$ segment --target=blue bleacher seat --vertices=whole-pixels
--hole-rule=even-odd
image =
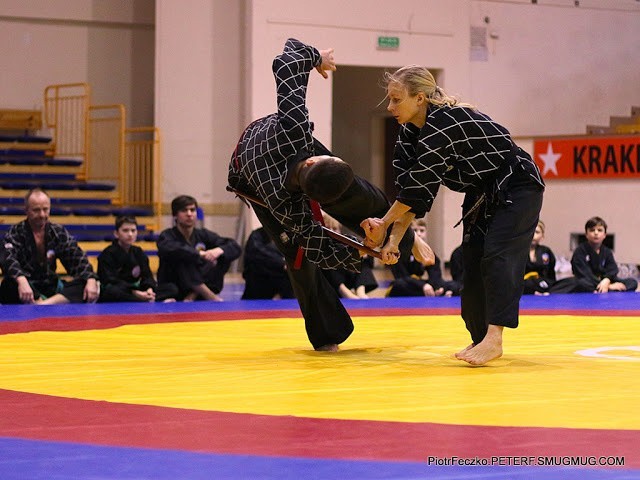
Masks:
[[[12,205],[6,206],[0,206],[0,215],[25,215],[25,211],[24,207],[17,206],[10,206]]]
[[[72,211],[74,215],[83,216],[105,216],[112,215],[112,211],[109,207],[105,208],[86,206],[81,206],[79,207],[73,207]]]
[[[26,156],[22,157],[18,156],[9,156],[5,158],[7,158],[10,165],[26,166],[27,165],[45,165],[47,161],[47,158],[43,156]]]
[[[18,135],[0,135],[0,142],[8,142],[31,143],[50,143],[52,139],[51,137],[38,136],[32,135],[24,135],[26,134]]]
[[[46,190],[73,190],[77,188],[77,184],[73,182],[57,181],[59,182],[40,182],[40,186]]]
[[[113,209],[113,214],[116,215],[139,216],[149,216],[153,215],[153,211],[149,208],[139,207],[121,207]]]
[[[111,191],[115,189],[115,185],[95,182],[86,182],[77,184],[77,188],[80,190],[86,190],[107,191]]]
[[[71,215],[73,214],[73,210],[71,208],[63,206],[52,205],[50,212],[50,215],[59,216],[66,216]]]
[[[46,164],[52,166],[79,166],[82,164],[82,160],[69,159],[49,158],[46,160]]]

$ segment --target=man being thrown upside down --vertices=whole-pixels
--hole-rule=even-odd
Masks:
[[[258,200],[252,206],[263,227],[286,259],[288,275],[305,321],[307,336],[317,351],[335,351],[352,333],[354,326],[337,293],[320,270],[341,268],[359,272],[361,261],[359,250],[333,240],[313,217],[309,199],[317,201],[327,213],[355,232],[365,234],[359,225],[364,218],[384,214],[390,204],[381,191],[353,173],[349,165],[336,157],[314,138],[306,104],[306,92],[310,72],[315,68],[325,79],[336,67],[332,49],[320,50],[294,39],[287,39],[283,52],[275,57],[272,66],[277,92],[277,112],[254,121],[243,131],[229,165],[229,185],[240,194],[245,194]],[[415,257],[429,263],[433,254],[427,244],[417,242],[414,246],[412,231],[402,242],[400,249],[413,249]],[[305,255],[296,263],[300,246]]]

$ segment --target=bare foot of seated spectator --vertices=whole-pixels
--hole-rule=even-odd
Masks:
[[[614,282],[609,285],[609,291],[625,291],[627,290],[625,285],[623,283],[619,282]]]

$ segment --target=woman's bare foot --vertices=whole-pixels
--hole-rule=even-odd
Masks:
[[[411,251],[415,259],[422,264],[426,266],[435,265],[435,256],[430,246],[419,237],[416,234],[414,237],[414,243]]]
[[[504,327],[495,325],[489,325],[487,333],[484,339],[474,347],[468,350],[464,353],[456,357],[473,365],[483,365],[490,361],[501,357],[503,352],[502,345],[502,335]]]

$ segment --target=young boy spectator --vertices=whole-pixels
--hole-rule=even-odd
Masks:
[[[151,271],[148,258],[143,249],[133,244],[137,241],[137,222],[134,216],[118,216],[115,222],[114,239],[112,244],[103,250],[98,257],[98,274],[101,284],[100,302],[135,302],[174,301],[178,293],[177,287],[172,284],[157,284]]]
[[[421,263],[415,259],[413,255],[406,257],[400,257],[399,261],[391,266],[394,279],[387,294],[390,297],[417,296],[443,296],[447,291],[451,291],[442,276],[441,261],[435,253],[435,264],[426,267]],[[411,221],[411,226],[416,236],[427,242],[427,228],[425,219],[420,219]]]
[[[97,278],[85,254],[65,227],[49,221],[51,201],[47,193],[42,188],[32,188],[25,197],[26,219],[13,226],[3,239],[4,256],[2,268],[5,277],[0,286],[0,304],[38,304],[95,303],[98,298]],[[72,280],[62,280],[56,272],[58,258]]]
[[[612,250],[603,244],[607,231],[607,223],[601,218],[596,216],[589,219],[585,225],[586,242],[581,243],[574,252],[571,261],[575,282],[575,292],[583,292],[605,293],[609,291],[635,291],[638,285],[637,280],[630,278],[622,279],[618,277],[618,267]]]
[[[556,281],[555,265],[556,261],[555,256],[549,247],[545,246],[540,243],[544,238],[545,228],[545,224],[539,220],[532,239],[524,277],[524,294],[548,295],[551,288]]]
[[[242,296],[242,300],[257,299],[283,299],[294,298],[293,290],[290,282],[284,257],[263,227],[259,227],[252,232],[247,240],[244,251],[243,277],[245,281],[245,289]]]
[[[180,300],[190,301],[202,299],[206,300],[223,301],[219,294],[223,287],[224,277],[233,261],[241,255],[241,247],[235,240],[222,237],[206,228],[196,228],[198,203],[195,198],[187,195],[181,195],[173,199],[171,206],[175,226],[162,232],[157,242],[159,258],[158,283],[173,283],[178,286]]]

